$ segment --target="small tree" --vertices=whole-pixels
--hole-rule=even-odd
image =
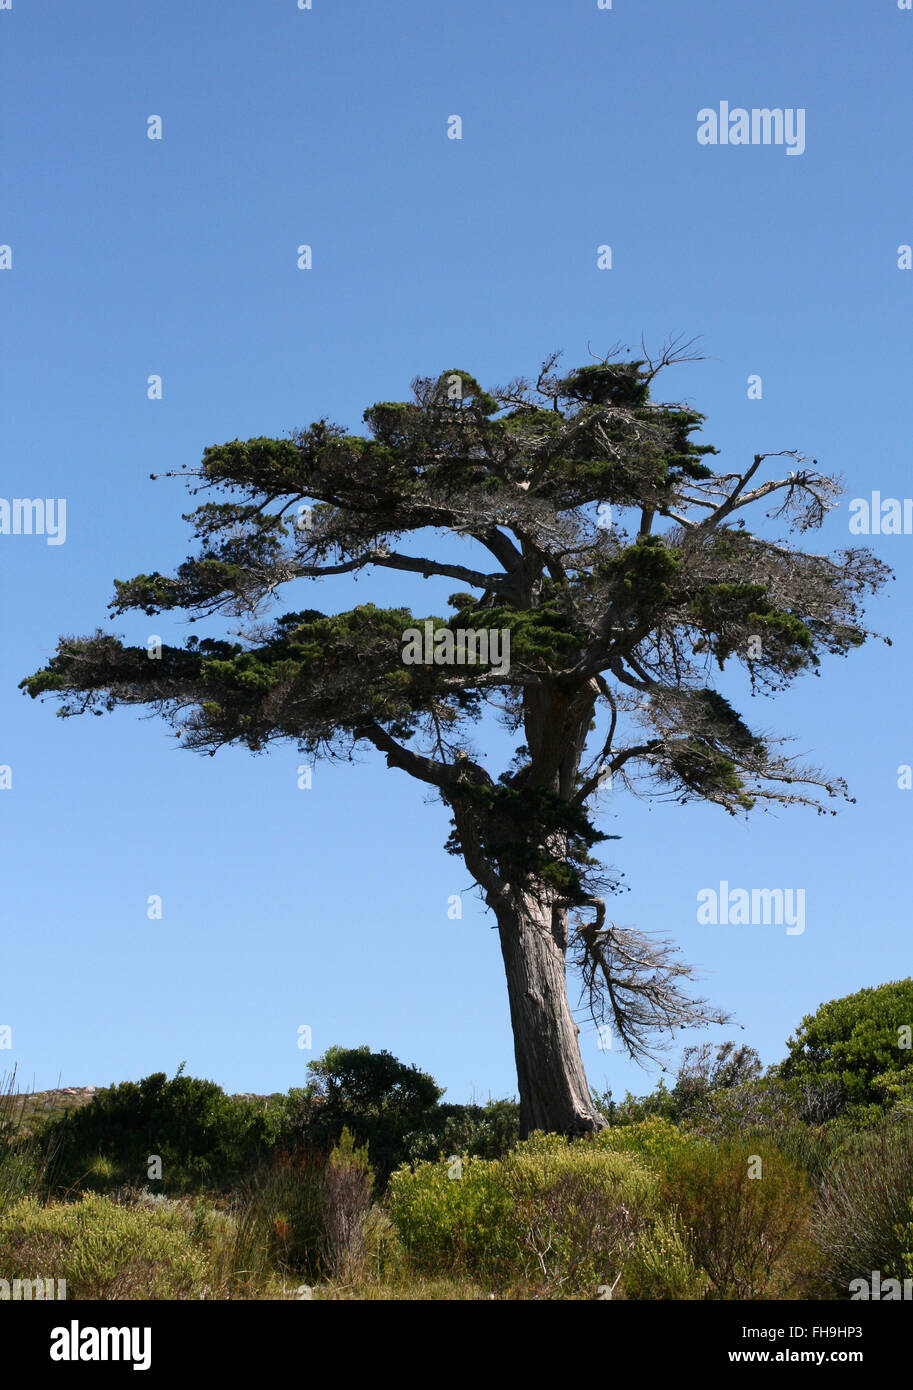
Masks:
[[[406,1158],[405,1136],[426,1127],[443,1092],[431,1076],[401,1062],[386,1050],[374,1053],[365,1045],[355,1048],[332,1047],[308,1067],[311,1080],[301,1095],[303,1103],[300,1119],[302,1138],[326,1150],[340,1141],[345,1128],[368,1149],[381,1186],[386,1183],[391,1171]]]
[[[232,494],[235,500],[200,504],[191,517],[202,549],[168,578],[156,571],[117,583],[111,611],[247,617],[235,640],[189,639],[183,647],[164,646],[158,660],[103,633],[62,639],[49,665],[22,682],[29,694],[60,696],[64,714],[142,703],[172,718],[186,746],[211,753],[236,742],[258,752],[276,740],[294,740],[311,758],[367,746],[438,793],[453,815],[449,848],[463,859],[496,917],[507,978],[521,1105],[521,1131],[591,1132],[604,1124],[588,1091],[566,986],[567,954],[579,965],[589,1006],[635,1057],[663,1030],[725,1018],[682,988],[691,973],[667,943],[606,921],[604,891],[617,885],[589,854],[604,836],[590,817],[598,792],[636,784],[683,801],[710,800],[733,815],[765,802],[818,805],[816,793],[842,794],[844,785],[784,755],[778,741],[753,731],[708,680],[711,662],[741,661],[757,690],[771,692],[819,664],[819,653],[844,654],[864,642],[859,597],[883,583],[887,568],[862,548],[822,557],[750,531],[743,517],[766,503],[799,532],[819,525],[840,487],[793,451],[787,476],[767,477],[768,453],[735,472],[715,473],[705,459],[717,450],[692,438],[704,418],[686,405],[656,404],[650,393],[661,369],[695,354],[673,344],[658,359],[621,360],[618,348],[590,365],[559,375],[552,355],[533,385],[521,378],[488,393],[464,370],[414,380],[412,402],[375,404],[364,413],[369,435],[355,436],[323,419],[289,438],[237,440],[205,450],[194,488]],[[450,615],[417,622],[409,611],[364,605],[332,616],[310,609],[287,612],[267,626],[260,615],[283,584],[374,568],[456,580]],[[468,727],[490,705],[520,738],[512,767],[494,778],[468,743]],[[470,543],[465,564],[453,559],[453,544],[424,552],[440,535]],[[400,546],[415,534],[424,542],[414,553]]]
[[[861,990],[848,996],[822,1004],[816,1012],[805,1017],[788,1043],[788,1055],[779,1070],[783,1078],[818,1092],[833,1092],[844,1105],[889,1108],[902,1100],[913,1110],[913,979],[909,978]]]

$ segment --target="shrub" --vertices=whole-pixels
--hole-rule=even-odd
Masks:
[[[22,1272],[20,1276],[65,1279],[69,1299],[198,1298],[212,1291],[217,1275],[204,1245],[195,1240],[182,1212],[145,1210],[119,1203],[98,1194],[85,1193],[77,1203],[54,1202],[44,1207],[33,1197],[22,1198],[0,1213],[0,1268]]]
[[[658,1115],[651,1115],[639,1121],[623,1126],[607,1128],[598,1134],[595,1141],[599,1148],[636,1154],[660,1164],[683,1148],[692,1149],[701,1145],[700,1138],[689,1131]]]
[[[844,1104],[866,1108],[888,1109],[904,1098],[913,1099],[913,1049],[900,1043],[900,1029],[913,1027],[913,978],[906,978],[822,1004],[816,1013],[805,1017],[788,1044],[789,1054],[780,1070],[785,1080],[834,1088],[842,1095]]]
[[[627,1300],[689,1300],[703,1298],[709,1286],[709,1280],[705,1273],[697,1268],[690,1252],[687,1239],[673,1213],[661,1213],[641,1234],[623,1268],[621,1290]]]
[[[413,1171],[402,1167],[391,1176],[388,1191],[389,1214],[405,1247],[416,1263],[431,1272],[450,1266],[491,1271],[504,1268],[512,1249],[508,1226],[513,1211],[510,1196],[497,1184],[493,1161],[472,1158],[418,1163]]]
[[[510,1100],[488,1101],[485,1106],[471,1105],[438,1105],[426,1118],[427,1129],[407,1134],[404,1139],[405,1160],[413,1164],[419,1161],[435,1161],[457,1155],[492,1159],[504,1157],[519,1141],[519,1104]]]
[[[365,1148],[356,1148],[351,1133],[345,1128],[340,1142],[327,1157],[312,1149],[278,1150],[245,1185],[238,1209],[238,1229],[234,1265],[239,1274],[258,1279],[271,1269],[304,1274],[315,1280],[325,1277],[354,1278],[363,1268],[367,1254],[365,1224],[370,1207],[373,1178]]]
[[[653,1219],[658,1180],[633,1153],[616,1152],[591,1140],[569,1140],[537,1133],[501,1160],[457,1159],[396,1171],[390,1180],[389,1211],[404,1245],[415,1261],[432,1272],[456,1267],[489,1283],[524,1284],[539,1296],[572,1295],[595,1297],[598,1286],[616,1284],[624,1263]]]
[[[266,1106],[227,1096],[217,1084],[179,1074],[169,1082],[164,1073],[153,1074],[137,1083],[125,1082],[99,1092],[88,1104],[44,1125],[37,1136],[43,1152],[52,1156],[49,1179],[54,1188],[108,1190],[116,1186],[148,1181],[149,1156],[158,1155],[162,1161],[162,1190],[177,1194],[206,1186],[226,1188],[268,1154],[283,1121],[281,1105]]]
[[[331,1278],[353,1280],[364,1271],[367,1254],[365,1222],[370,1209],[373,1180],[366,1147],[356,1148],[350,1131],[344,1126],[339,1143],[331,1152],[323,1174],[321,1251],[325,1267]]]
[[[804,1174],[769,1142],[758,1144],[727,1140],[720,1145],[683,1146],[667,1155],[663,1171],[665,1199],[678,1213],[691,1259],[708,1276],[707,1296],[716,1299],[765,1299],[801,1296],[802,1282],[815,1251],[808,1232],[813,1198]]]
[[[290,1097],[297,1110],[286,1133],[289,1143],[306,1143],[327,1151],[339,1140],[345,1126],[359,1143],[368,1145],[379,1186],[384,1187],[391,1171],[407,1159],[406,1134],[434,1127],[434,1116],[442,1090],[430,1075],[400,1062],[387,1051],[374,1053],[366,1045],[351,1049],[332,1047],[309,1067],[311,1083]]]
[[[909,1273],[910,1217],[913,1200],[913,1123],[906,1119],[899,1123],[882,1125],[876,1132],[857,1136],[845,1146],[824,1183],[814,1214],[813,1229],[822,1254],[822,1272],[833,1295],[848,1299],[851,1279],[868,1278],[876,1269],[886,1277],[902,1278]]]

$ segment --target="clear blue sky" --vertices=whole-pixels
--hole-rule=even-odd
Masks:
[[[497,936],[460,863],[443,851],[447,814],[370,752],[354,765],[317,767],[311,791],[298,790],[295,747],[201,757],[177,750],[165,724],[130,713],[64,721],[16,689],[66,635],[105,625],[136,643],[188,635],[174,618],[106,620],[113,579],[175,567],[191,550],[185,488],[149,473],[196,463],[207,444],[285,431],[325,415],[357,431],[369,402],[407,398],[412,376],[462,366],[490,385],[535,369],[554,347],[571,367],[615,343],[699,334],[708,360],[667,373],[662,394],[702,409],[722,467],[742,467],[756,451],[799,448],[847,479],[847,497],[809,548],[849,545],[848,502],[854,495],[911,493],[911,272],[897,269],[897,246],[913,241],[913,16],[889,0],[773,0],[763,5],[673,0],[556,3],[317,0],[304,12],[291,0],[91,0],[79,5],[18,1],[0,15],[0,244],[12,247],[12,269],[0,271],[2,497],[66,497],[67,541],[0,534],[1,763],[12,767],[13,788],[0,791],[3,854],[0,1009],[22,1085],[105,1084],[179,1066],[236,1091],[277,1091],[303,1082],[307,1062],[333,1043],[383,1048],[434,1073],[452,1101],[515,1094],[514,1058]],[[897,789],[897,765],[912,762],[910,613],[913,536],[871,538],[898,578],[869,614],[895,645],[872,644],[775,699],[742,702],[752,723],[796,736],[795,750],[847,778],[856,801],[833,819],[798,809],[733,821],[717,808],[654,806],[614,797],[602,823],[630,890],[610,905],[615,919],[674,936],[702,971],[704,993],[737,1014],[745,1040],[774,1062],[799,1019],[823,1000],[911,973],[909,858],[913,793]],[[725,879],[734,885],[806,888],[807,930],[697,924],[696,893]],[[807,148],[699,146],[697,111],[729,106],[804,108]],[[390,574],[288,590],[284,607],[346,608],[369,598],[439,612],[452,585]],[[581,1014],[583,1055],[593,1086],[646,1091],[655,1078],[603,1050]],[[447,919],[448,895],[462,892],[463,920]],[[598,245],[613,246],[613,270],[596,269]],[[163,400],[146,399],[151,373],[163,376]],[[763,400],[747,399],[749,374],[762,375]],[[147,920],[149,895],[162,895],[163,920]],[[146,139],[148,116],[163,118],[163,140]],[[301,243],[313,246],[313,270],[296,268]],[[463,118],[461,142],[445,135],[451,114]],[[314,1033],[311,1053],[296,1045],[303,1024]]]

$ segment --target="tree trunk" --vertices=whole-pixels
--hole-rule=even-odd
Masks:
[[[506,971],[520,1098],[520,1135],[526,1138],[534,1129],[571,1135],[594,1133],[606,1124],[591,1100],[578,1043],[578,1029],[572,1017],[567,992],[565,959],[567,946],[565,914],[548,905],[548,897],[544,893],[541,902],[524,893],[521,906],[512,909],[502,903],[496,907],[502,951]]]

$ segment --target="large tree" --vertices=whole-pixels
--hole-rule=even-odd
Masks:
[[[663,367],[697,355],[673,343],[655,360],[619,349],[565,374],[551,356],[533,384],[521,377],[488,393],[464,370],[412,381],[413,401],[377,403],[364,412],[365,438],[322,420],[289,437],[237,440],[205,449],[200,469],[178,471],[192,487],[231,498],[203,502],[189,517],[201,548],[168,578],[157,572],[117,582],[111,612],[182,610],[196,618],[225,613],[241,621],[229,640],[195,639],[151,654],[105,633],[62,639],[48,666],[21,683],[31,696],[59,695],[61,715],[141,703],[169,717],[187,747],[210,752],[237,742],[255,751],[289,739],[314,759],[373,744],[390,765],[435,788],[453,816],[449,849],[462,857],[497,920],[506,972],[524,1131],[592,1132],[603,1124],[586,1083],[566,981],[567,955],[580,970],[589,1008],[636,1057],[670,1030],[726,1018],[684,987],[692,974],[669,943],[606,921],[604,892],[617,885],[589,852],[603,839],[591,817],[608,786],[715,803],[734,815],[762,802],[821,804],[820,795],[846,795],[844,784],[785,755],[781,741],[753,731],[710,681],[713,663],[743,662],[755,692],[770,693],[819,664],[820,653],[844,654],[864,641],[860,597],[885,581],[887,569],[865,549],[818,556],[786,544],[777,526],[745,522],[760,510],[798,532],[819,526],[841,489],[794,451],[757,455],[737,472],[715,472],[707,459],[718,451],[693,439],[704,417],[686,405],[655,403],[650,390]],[[309,608],[266,619],[280,585],[374,568],[457,581],[447,617],[416,618],[406,609],[365,605],[329,616]],[[470,726],[490,708],[522,739],[510,768],[493,779],[469,741]],[[509,633],[509,655],[470,644],[461,663],[457,633]],[[432,634],[434,661],[415,661],[414,627]],[[771,476],[770,458],[786,456],[785,476]]]

